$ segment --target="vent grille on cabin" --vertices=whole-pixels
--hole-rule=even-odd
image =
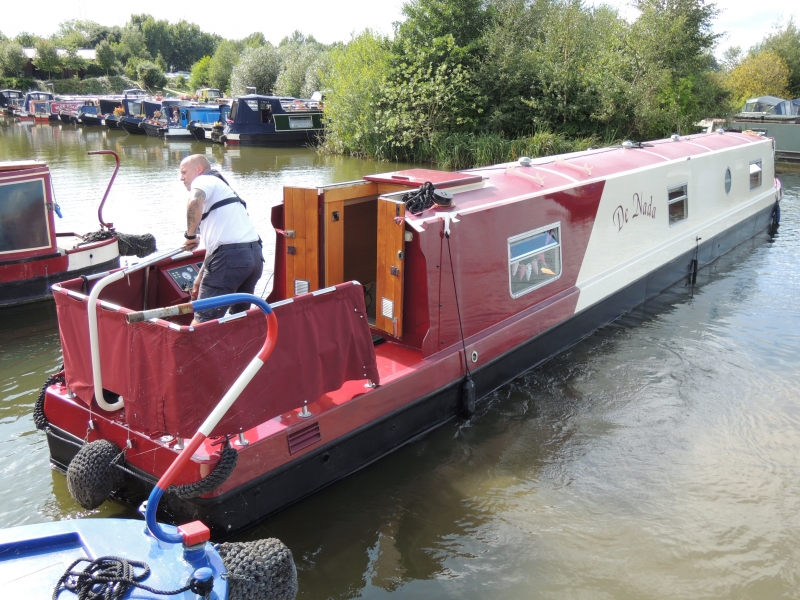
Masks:
[[[290,454],[297,452],[321,440],[321,433],[317,421],[307,426],[289,433],[287,436]]]

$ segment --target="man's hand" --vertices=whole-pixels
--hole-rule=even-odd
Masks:
[[[185,240],[182,246],[183,249],[189,251],[193,250],[198,246],[199,242],[199,238],[194,239],[190,240]]]
[[[200,287],[204,273],[204,264],[200,270],[197,277],[195,279],[190,295],[190,300],[195,300],[198,298]]]

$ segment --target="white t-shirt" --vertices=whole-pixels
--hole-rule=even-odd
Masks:
[[[221,245],[233,243],[251,242],[258,240],[258,235],[244,207],[240,202],[228,204],[210,212],[198,229],[207,252],[208,257]],[[191,185],[192,189],[201,189],[206,195],[202,210],[203,214],[208,212],[211,207],[218,202],[234,196],[234,192],[224,182],[214,175],[200,175],[195,178]]]

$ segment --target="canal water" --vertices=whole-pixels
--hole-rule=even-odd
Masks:
[[[783,175],[782,227],[774,237],[760,235],[701,272],[693,289],[681,283],[481,402],[475,418],[447,425],[285,511],[238,538],[278,537],[290,547],[298,567],[301,598],[501,598],[505,599],[800,598],[800,328],[800,175]],[[113,159],[85,155],[88,150],[114,149],[124,162],[103,215],[126,233],[154,233],[162,250],[181,243],[186,192],[176,177],[179,161],[189,153],[207,153],[245,199],[265,241],[269,230],[269,207],[280,199],[282,185],[315,185],[393,169],[394,165],[320,156],[312,150],[231,149],[194,143],[174,144],[108,131],[56,126],[26,126],[5,122],[0,129],[0,161],[37,158],[50,164],[57,199],[65,215],[60,230],[96,230],[96,209],[112,169]],[[50,470],[45,436],[35,429],[31,414],[41,384],[61,363],[55,309],[47,304],[0,315],[0,527],[79,517],[135,515],[131,507],[108,502],[97,511],[85,512],[69,496],[63,476]]]

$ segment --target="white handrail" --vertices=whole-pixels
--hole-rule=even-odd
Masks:
[[[95,398],[99,406],[104,410],[113,412],[122,409],[125,405],[121,396],[118,401],[112,403],[105,402],[103,394],[101,364],[100,359],[99,340],[97,318],[97,303],[100,292],[108,285],[125,277],[125,271],[120,270],[105,277],[95,284],[89,296],[87,306],[92,369]]]

